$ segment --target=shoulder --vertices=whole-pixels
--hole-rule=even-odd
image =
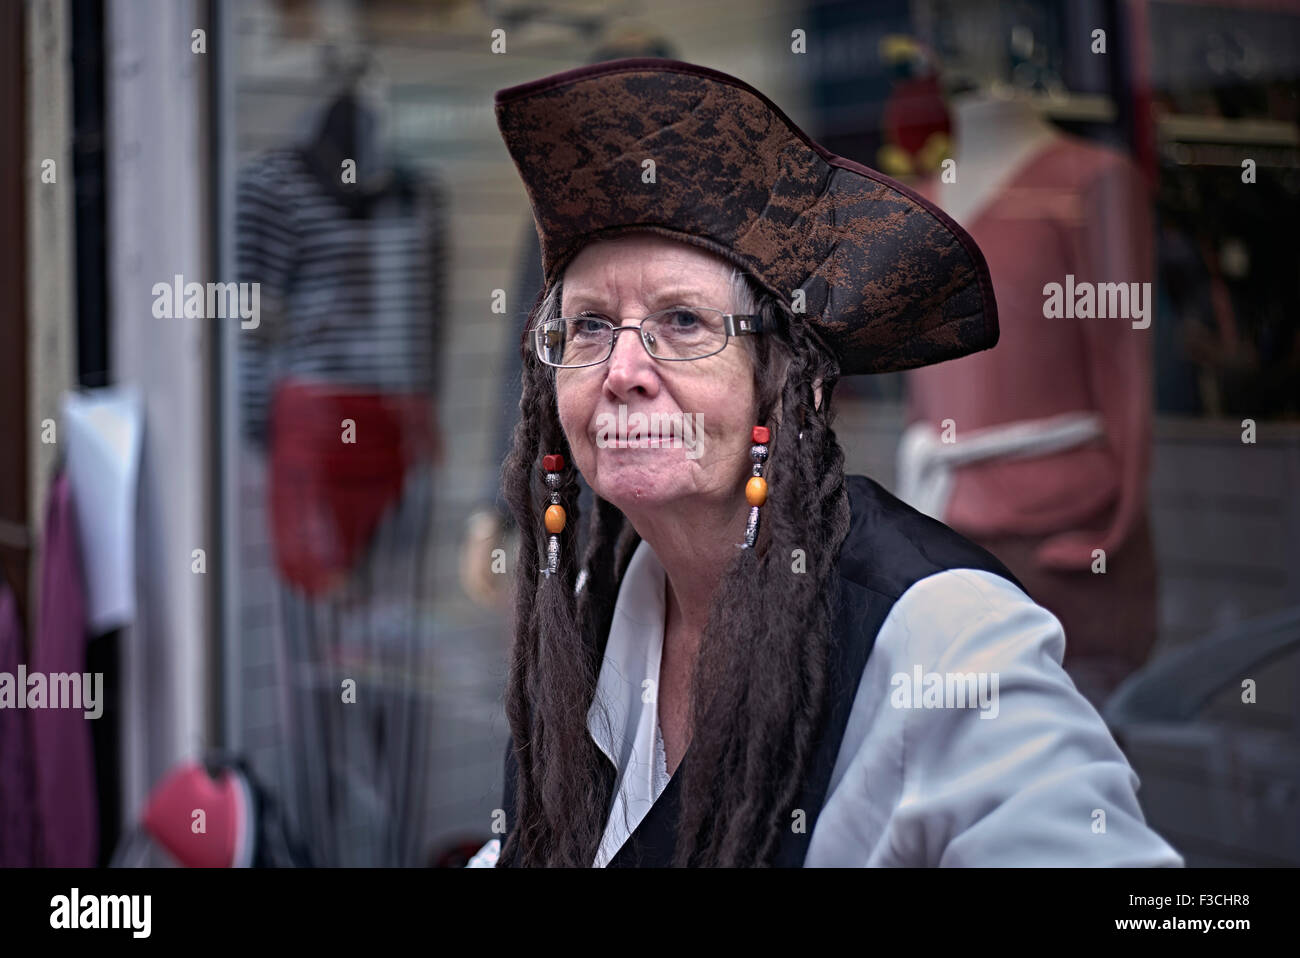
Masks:
[[[856,621],[874,626],[874,659],[896,661],[904,672],[916,665],[944,662],[955,669],[963,660],[977,662],[986,659],[991,647],[1006,653],[1013,648],[1032,659],[1043,653],[1057,663],[1063,660],[1065,637],[1059,621],[1048,609],[1036,603],[1009,569],[989,551],[896,498],[876,482],[864,476],[847,476],[853,513],[852,524],[841,551],[840,579],[860,594],[849,596],[846,603]]]
[[[843,580],[893,600],[899,599],[918,582],[945,571],[963,569],[984,571],[1020,587],[1019,581],[994,555],[942,523],[916,510],[893,495],[867,476],[847,475],[844,480],[849,494],[852,517],[850,529],[841,547],[839,570]]]
[[[240,167],[238,178],[241,183],[250,184],[276,184],[303,174],[303,165],[300,155],[291,149],[279,148],[257,155]]]
[[[894,603],[879,632],[877,646],[882,658],[909,670],[920,664],[927,673],[933,668],[962,673],[970,670],[1011,673],[1020,668],[1032,673],[1048,665],[1059,666],[1063,661],[1066,637],[1059,619],[1048,609],[1037,603],[1014,581],[983,569],[953,568],[919,579]]]
[[[319,196],[319,190],[302,154],[296,149],[280,148],[257,155],[241,167],[237,177],[237,204],[241,213],[246,213],[257,207],[273,207],[277,216],[292,219],[292,215],[301,204],[313,204]],[[284,226],[288,220],[277,220],[277,225]]]
[[[913,663],[954,659],[959,653],[979,657],[984,642],[998,642],[999,624],[1038,637],[1058,659],[1064,654],[1059,625],[1047,610],[1033,602],[1010,571],[995,556],[942,523],[915,510],[866,476],[846,476],[852,516],[850,529],[841,545],[834,641],[839,688],[847,695],[858,683],[868,660],[889,673],[911,670]]]
[[[1051,183],[1043,184],[1085,195],[1106,188],[1120,180],[1141,180],[1141,173],[1136,163],[1124,153],[1108,145],[1070,135],[1061,136],[1053,161],[1042,173]]]

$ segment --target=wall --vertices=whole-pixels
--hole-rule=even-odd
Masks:
[[[24,171],[27,177],[28,357],[28,483],[29,533],[34,550],[41,539],[45,502],[58,451],[57,443],[43,443],[41,423],[48,418],[60,422],[60,399],[75,379],[76,353],[72,194],[70,29],[68,4],[47,0],[27,5],[27,151]],[[46,159],[55,160],[55,183],[43,183],[41,163]]]
[[[113,131],[106,154],[109,315],[114,379],[140,386],[145,405],[136,548],[138,620],[124,635],[123,808],[129,818],[137,817],[148,789],[180,758],[197,756],[212,740],[205,722],[214,677],[205,668],[212,624],[211,577],[221,556],[210,526],[214,489],[208,452],[212,415],[208,401],[208,354],[212,333],[207,320],[154,318],[152,286],[181,273],[188,281],[209,281],[205,57],[191,52],[191,30],[206,26],[206,9],[195,0],[108,0],[105,22],[107,127]],[[208,574],[192,572],[192,551],[205,548]]]

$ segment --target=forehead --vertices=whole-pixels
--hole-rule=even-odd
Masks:
[[[613,307],[635,304],[648,308],[679,303],[727,307],[732,265],[708,251],[657,236],[632,234],[590,244],[577,254],[565,270],[563,280],[563,305],[566,311],[589,307]]]

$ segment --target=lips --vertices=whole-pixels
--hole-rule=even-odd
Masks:
[[[629,413],[626,406],[620,405],[616,411],[602,411],[593,418],[595,430],[588,433],[596,448],[633,449],[694,448],[697,436],[702,433],[701,425],[690,418],[699,414],[678,412],[663,412],[638,410]]]
[[[637,440],[623,440],[615,441],[605,444],[605,448],[626,449],[640,449],[669,447],[682,444],[680,436],[668,438],[660,438]]]

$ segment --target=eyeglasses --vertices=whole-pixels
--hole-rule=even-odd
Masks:
[[[609,321],[592,316],[563,317],[540,324],[534,328],[536,352],[543,363],[560,368],[574,368],[597,365],[611,357],[618,333],[627,330],[638,330],[644,347],[652,359],[668,361],[692,361],[715,355],[725,348],[730,337],[762,333],[761,317],[754,315],[736,315],[705,307],[675,306],[650,314],[638,325],[616,326]]]

